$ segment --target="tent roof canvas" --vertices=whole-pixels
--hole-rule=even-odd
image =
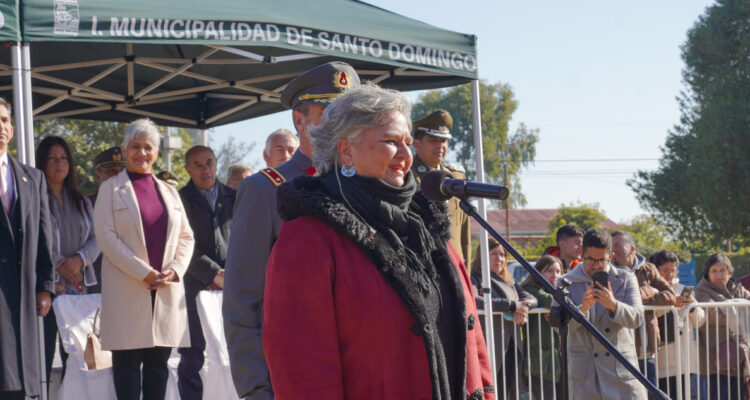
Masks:
[[[219,0],[211,2],[188,0],[30,0],[0,3],[0,10],[8,21],[14,21],[13,6],[22,16],[20,34],[22,41],[30,43],[33,86],[34,119],[43,119],[64,117],[124,121],[147,115],[161,125],[207,128],[281,111],[280,94],[291,79],[312,67],[331,60],[344,60],[353,65],[362,78],[400,91],[437,88],[464,83],[477,78],[476,36],[444,30],[382,9],[363,2],[348,0],[283,0]],[[0,93],[8,97],[12,90],[10,54],[0,54]],[[0,27],[0,40],[13,41],[13,33],[8,37]]]

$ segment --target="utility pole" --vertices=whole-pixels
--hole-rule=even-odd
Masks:
[[[168,127],[165,130],[165,135],[163,139],[162,148],[165,158],[165,165],[167,171],[172,172],[172,167],[171,150],[178,150],[182,148],[182,138],[179,136],[171,136],[171,131],[178,128]]]
[[[505,209],[506,231],[506,238],[510,243],[511,239],[511,233],[509,213],[510,209],[510,196],[504,200],[505,204]],[[510,187],[509,182],[508,166],[507,157],[507,153],[506,155],[504,165],[504,185],[509,188]]]

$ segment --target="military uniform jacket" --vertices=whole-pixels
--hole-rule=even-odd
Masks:
[[[239,396],[251,399],[273,399],[273,394],[261,341],[261,328],[266,265],[273,245],[281,229],[281,220],[278,214],[276,189],[284,180],[289,181],[298,176],[305,175],[312,165],[311,160],[298,149],[291,159],[274,170],[263,170],[244,179],[240,185],[235,202],[233,222],[229,242],[225,272],[223,311],[224,325],[233,380]]]
[[[568,349],[569,393],[571,399],[582,400],[606,399],[625,400],[644,400],[648,397],[645,387],[597,341],[579,322],[569,320]],[[632,365],[637,365],[634,331],[644,322],[644,312],[636,276],[630,272],[608,264],[607,269],[609,282],[614,296],[617,302],[616,312],[613,314],[599,303],[595,303],[584,316],[626,357]],[[583,295],[593,281],[584,271],[583,265],[579,265],[563,277],[571,281],[569,298],[579,307],[583,302]],[[557,302],[553,302],[553,307],[557,306]]]
[[[470,220],[468,215],[460,209],[458,198],[453,197],[447,201],[448,203],[448,212],[451,225],[451,242],[468,268],[471,264],[471,243]],[[426,164],[415,154],[411,169],[418,183],[421,183],[421,179],[423,175],[435,169]],[[441,163],[437,169],[441,170],[445,170],[451,173],[455,179],[465,179],[464,171],[458,167],[445,163]]]

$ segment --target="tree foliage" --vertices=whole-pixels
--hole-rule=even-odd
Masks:
[[[512,206],[522,206],[527,203],[521,191],[519,173],[533,162],[535,155],[535,146],[539,139],[538,129],[531,129],[520,123],[514,134],[509,134],[509,125],[518,103],[510,86],[502,83],[489,84],[485,82],[480,82],[480,101],[485,179],[489,182],[503,184],[509,188],[511,193],[510,201]],[[450,149],[456,151],[456,158],[466,170],[468,179],[475,179],[476,171],[474,160],[475,149],[473,135],[472,86],[468,84],[443,90],[434,90],[421,95],[418,101],[414,104],[412,116],[414,120],[420,119],[437,109],[445,109],[451,114],[453,121],[451,132],[453,139],[449,142]],[[509,180],[505,182],[504,175],[506,167]]]
[[[43,138],[51,135],[63,137],[69,144],[76,166],[77,180],[79,188],[82,193],[96,192],[98,186],[93,175],[94,169],[93,160],[96,155],[107,148],[121,145],[125,129],[127,124],[123,123],[102,121],[67,119],[51,119],[51,120],[34,121],[35,141],[35,149]],[[182,139],[182,150],[172,151],[172,172],[179,178],[180,186],[188,183],[189,177],[184,169],[184,154],[192,145],[192,138],[182,129],[178,129],[179,134]],[[166,169],[166,160],[162,151],[154,165],[155,173]],[[162,136],[165,132],[164,128],[160,128]]]
[[[539,257],[547,247],[556,245],[556,232],[562,226],[568,224],[573,224],[579,226],[585,231],[594,228],[598,228],[602,227],[607,218],[597,203],[588,204],[580,202],[576,204],[572,203],[568,205],[562,203],[558,211],[549,222],[549,230],[545,237],[537,243],[533,253]]]
[[[653,217],[646,215],[641,215],[633,218],[629,223],[621,224],[621,229],[629,232],[633,235],[638,252],[649,258],[652,254],[662,250],[670,250],[676,253],[682,262],[688,262],[692,258],[690,250],[686,243],[677,240],[669,234],[668,230]]]
[[[255,142],[248,144],[243,142],[239,142],[231,135],[226,142],[217,150],[215,149],[217,160],[217,175],[222,182],[226,182],[228,178],[228,167],[236,163],[245,163],[246,157],[256,146]]]
[[[686,87],[679,98],[681,113],[680,122],[670,131],[663,147],[659,168],[654,172],[640,171],[628,183],[638,196],[642,206],[651,212],[672,231],[683,239],[718,241],[750,236],[750,156],[750,45],[750,2],[738,0],[718,0],[716,4],[708,8],[689,31],[687,40],[682,49],[682,57],[685,63],[683,77]]]

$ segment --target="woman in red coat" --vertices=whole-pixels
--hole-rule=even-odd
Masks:
[[[267,265],[263,329],[263,344],[276,399],[494,399],[492,375],[468,275],[455,250],[448,244],[449,224],[444,205],[432,202],[420,194],[411,171],[410,101],[403,94],[369,84],[351,89],[328,106],[321,124],[309,132],[314,149],[313,161],[319,176],[298,178],[278,188],[279,210],[284,222]]]

